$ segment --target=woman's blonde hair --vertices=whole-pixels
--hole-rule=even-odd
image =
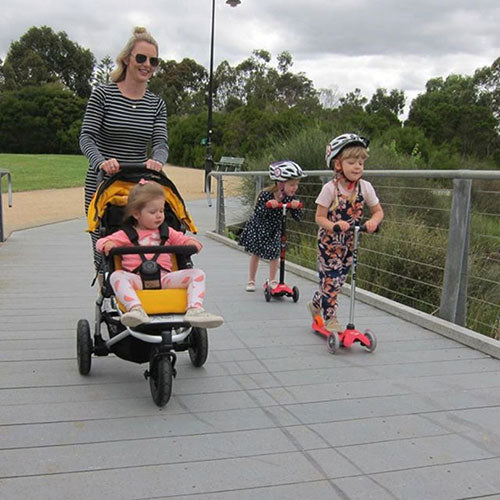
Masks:
[[[139,212],[151,201],[158,198],[165,198],[165,192],[162,186],[156,182],[152,181],[141,181],[130,190],[126,207],[124,213],[124,222],[134,225],[136,221],[133,215],[134,213]]]
[[[158,44],[149,32],[143,27],[135,27],[132,36],[116,58],[117,67],[111,72],[110,77],[112,81],[116,83],[124,80],[126,75],[127,65],[125,61],[129,58],[137,42],[144,41],[155,46],[158,55],[159,49]]]

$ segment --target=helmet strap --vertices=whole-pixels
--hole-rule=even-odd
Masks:
[[[285,195],[285,182],[283,181],[277,181],[277,185],[279,190],[279,195],[280,200],[284,199]]]

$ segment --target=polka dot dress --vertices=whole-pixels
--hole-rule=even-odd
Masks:
[[[246,251],[265,259],[278,259],[280,252],[281,224],[282,210],[266,208],[266,202],[274,199],[274,193],[270,191],[262,191],[259,195],[254,212],[249,220],[248,220],[239,240],[239,244],[243,246]],[[298,221],[302,217],[303,209],[291,209],[290,213],[294,219]],[[298,198],[287,196],[283,198],[283,203],[287,203]]]

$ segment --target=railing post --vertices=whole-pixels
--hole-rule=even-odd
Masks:
[[[225,235],[225,206],[223,186],[223,180],[222,175],[218,175],[216,179],[217,179],[217,189],[216,212],[216,232],[221,235]]]
[[[8,184],[8,201],[9,207],[12,207],[12,184],[11,175],[10,171],[1,169],[0,172],[0,242],[4,241],[3,218],[3,210],[2,191],[2,187],[1,187],[3,176],[7,174]]]
[[[448,321],[465,327],[467,304],[467,274],[469,239],[471,192],[472,181],[464,179],[454,179],[453,184],[454,188],[452,206],[450,217],[447,252],[440,305],[439,316]]]

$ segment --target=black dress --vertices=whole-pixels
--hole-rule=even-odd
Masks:
[[[262,191],[258,197],[254,212],[247,222],[239,240],[239,244],[243,246],[245,250],[262,258],[267,259],[278,259],[280,252],[281,226],[282,211],[278,209],[271,209],[266,207],[266,202],[274,199],[274,193],[270,191]],[[299,221],[303,214],[303,209],[291,209],[290,213],[295,220]],[[297,199],[296,197],[285,196],[282,201],[287,203]]]

